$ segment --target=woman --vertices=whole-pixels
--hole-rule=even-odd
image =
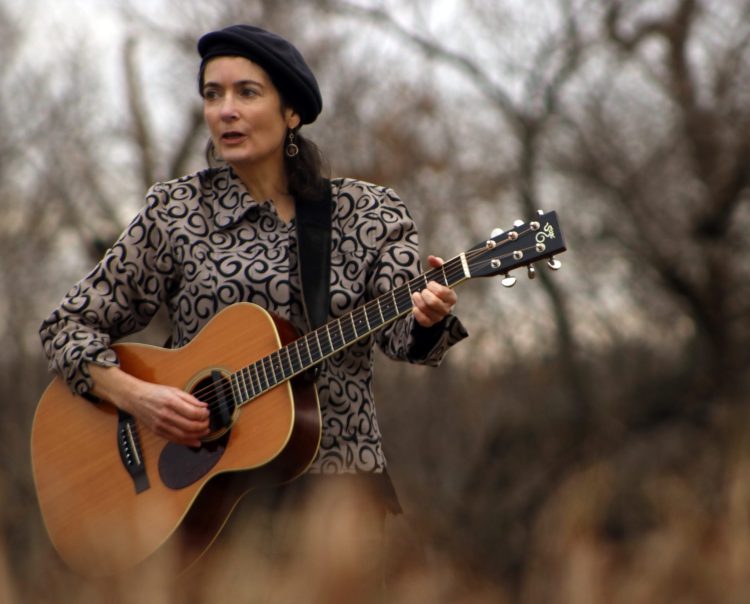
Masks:
[[[322,102],[316,79],[298,51],[285,39],[256,27],[239,25],[204,35],[197,46],[202,59],[199,78],[205,118],[211,137],[209,155],[220,157],[215,166],[175,180],[154,185],[147,194],[145,206],[97,266],[72,289],[41,327],[41,338],[52,368],[61,374],[74,391],[91,400],[105,400],[133,416],[154,433],[175,442],[196,447],[209,432],[207,403],[178,388],[145,382],[121,370],[111,342],[145,327],[160,307],[166,305],[171,323],[171,346],[186,345],[219,310],[235,302],[251,301],[291,322],[302,332],[309,330],[301,293],[294,203],[323,197],[327,185],[334,204],[331,235],[330,317],[338,317],[420,273],[417,232],[406,208],[391,189],[351,179],[323,180],[318,149],[298,133],[301,125],[313,122],[321,111]],[[364,474],[381,484],[385,507],[397,512],[398,504],[390,490],[373,401],[371,365],[374,341],[391,358],[436,365],[449,347],[467,334],[451,311],[457,300],[453,290],[432,281],[424,291],[413,295],[414,312],[324,361],[317,381],[324,431],[319,452],[308,474]],[[430,256],[430,265],[438,267],[442,261]]]

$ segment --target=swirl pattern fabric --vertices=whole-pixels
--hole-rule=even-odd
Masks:
[[[144,206],[98,265],[71,289],[39,331],[52,368],[64,378],[73,391],[86,396],[92,387],[87,363],[113,366],[119,362],[110,344],[145,327],[163,305],[167,309],[171,324],[171,345],[177,348],[188,343],[218,310],[241,301],[252,302],[293,323],[301,332],[307,331],[301,297],[295,224],[280,221],[271,201],[255,202],[230,167],[206,170],[151,187]],[[335,318],[408,281],[421,272],[416,228],[405,205],[391,189],[352,179],[334,179],[331,186],[335,208],[331,235],[330,318]],[[425,359],[410,359],[413,317],[409,314],[325,361],[317,384],[323,421],[321,450],[310,472],[383,471],[385,464],[373,398],[372,370],[374,342],[392,359],[438,365],[449,347],[468,335],[459,320],[450,314],[440,337]]]

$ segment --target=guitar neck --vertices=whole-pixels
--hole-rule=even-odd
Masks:
[[[228,376],[233,396],[238,406],[255,398],[278,385],[310,369],[322,361],[364,338],[411,311],[413,307],[412,294],[424,290],[430,280],[452,288],[467,279],[505,274],[520,266],[529,266],[534,262],[543,258],[550,258],[550,268],[557,269],[560,263],[552,261],[553,254],[566,250],[555,212],[540,213],[536,219],[526,224],[518,220],[507,233],[498,229],[498,233],[446,262],[439,268],[431,269],[341,317],[327,323],[263,358]]]
[[[412,294],[424,290],[429,281],[436,281],[452,288],[469,277],[465,256],[462,254],[446,262],[442,267],[432,269],[342,316],[312,331],[274,352],[232,374],[229,379],[235,400],[243,404],[276,386],[310,369],[324,360],[375,332],[411,311],[413,307]]]

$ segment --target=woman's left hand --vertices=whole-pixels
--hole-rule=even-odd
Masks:
[[[423,327],[430,327],[441,321],[445,316],[451,312],[457,301],[457,295],[453,289],[434,281],[429,281],[426,288],[420,292],[416,292],[411,295],[414,306],[413,310],[416,321]],[[428,256],[428,262],[431,267],[438,268],[442,266],[444,262],[440,257]]]

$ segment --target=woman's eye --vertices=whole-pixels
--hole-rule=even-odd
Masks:
[[[240,92],[241,96],[246,97],[252,97],[257,95],[256,90],[253,88],[247,87],[240,89]]]
[[[204,99],[209,100],[215,100],[219,96],[217,91],[212,89],[208,89],[204,91]]]

